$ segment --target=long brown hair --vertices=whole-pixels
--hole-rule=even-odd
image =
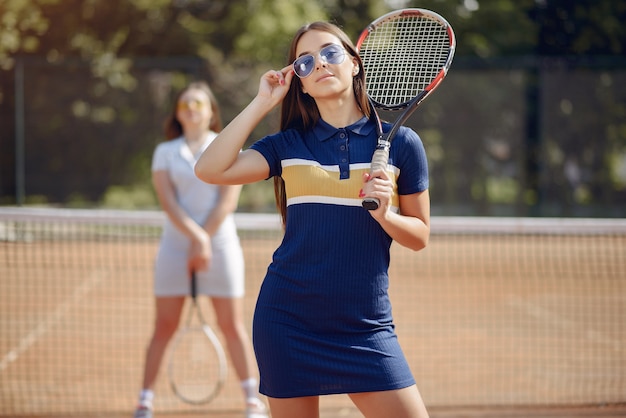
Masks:
[[[190,90],[200,90],[206,93],[208,97],[212,112],[212,115],[209,127],[211,131],[218,133],[223,129],[222,121],[218,103],[213,93],[208,84],[204,81],[193,81],[178,93],[173,103],[172,109],[166,118],[164,124],[164,133],[167,140],[175,139],[183,135],[183,131],[182,126],[177,117],[177,105],[183,94]]]
[[[280,126],[281,130],[294,129],[304,131],[313,128],[320,118],[319,110],[313,98],[302,91],[302,87],[300,79],[294,75],[288,92],[282,102]],[[353,89],[356,101],[362,112],[368,117],[370,116],[370,109],[365,87],[365,76],[362,62],[353,43],[344,31],[337,26],[328,22],[318,21],[303,26],[297,31],[292,40],[288,57],[288,63],[292,63],[296,59],[297,47],[300,38],[309,31],[316,31],[327,32],[337,37],[348,54],[357,60],[359,68],[358,74],[353,77]],[[277,208],[282,217],[283,225],[286,225],[286,195],[284,181],[281,176],[274,176],[274,188]]]

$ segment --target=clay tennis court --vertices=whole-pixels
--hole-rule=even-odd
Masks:
[[[612,234],[449,234],[433,234],[428,249],[415,253],[394,244],[392,248],[391,293],[397,332],[432,417],[525,417],[626,416],[626,273],[626,234],[619,232]],[[144,352],[151,330],[152,315],[151,270],[159,232],[151,229],[112,235],[96,226],[87,234],[59,239],[9,236],[0,241],[0,356],[0,417],[131,417],[141,378]],[[228,418],[242,416],[243,407],[236,377],[230,369],[225,389],[213,403],[199,408],[185,405],[171,393],[164,367],[157,388],[156,416],[179,417],[207,416]],[[246,259],[247,293],[245,303],[248,326],[265,269],[281,237],[278,231],[242,231],[241,236]],[[322,398],[321,405],[323,417],[361,417],[345,395]],[[54,236],[55,226],[41,236]],[[203,309],[213,324],[209,305]]]

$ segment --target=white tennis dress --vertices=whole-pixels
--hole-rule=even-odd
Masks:
[[[188,215],[200,225],[204,222],[219,200],[219,186],[205,183],[195,176],[194,166],[201,153],[217,135],[212,132],[206,139],[199,152],[194,156],[182,137],[161,143],[155,149],[152,162],[152,171],[167,171],[174,187],[178,202]],[[232,214],[227,216],[211,240],[213,253],[209,270],[197,272],[198,293],[218,297],[241,297],[244,293],[244,264],[243,253]],[[189,294],[189,279],[187,270],[188,249],[191,241],[167,219],[165,223],[155,263],[154,288],[156,296],[176,296]]]

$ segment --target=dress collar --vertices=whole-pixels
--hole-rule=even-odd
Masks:
[[[344,128],[336,128],[320,118],[312,131],[313,134],[319,141],[323,141],[327,140],[337,133],[341,129],[350,131],[355,134],[361,136],[366,136],[370,134],[375,127],[373,123],[368,118],[364,116],[355,123]]]

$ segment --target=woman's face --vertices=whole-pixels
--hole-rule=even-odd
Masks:
[[[298,42],[296,49],[296,58],[310,54],[313,58],[313,68],[310,74],[300,79],[303,92],[308,94],[316,99],[329,98],[337,95],[346,94],[353,95],[352,90],[352,79],[354,75],[353,71],[358,68],[358,64],[355,58],[349,55],[349,53],[343,49],[341,42],[336,36],[330,33],[322,31],[312,30],[302,35]],[[325,59],[320,52],[323,48],[332,44],[337,45],[341,47],[341,51],[345,54],[345,58],[341,61],[340,59]],[[333,63],[328,61],[335,61],[340,63]]]
[[[191,89],[184,92],[178,100],[176,112],[177,117],[184,129],[192,127],[202,127],[207,128],[210,124],[212,113],[209,97],[204,91],[197,89]]]

